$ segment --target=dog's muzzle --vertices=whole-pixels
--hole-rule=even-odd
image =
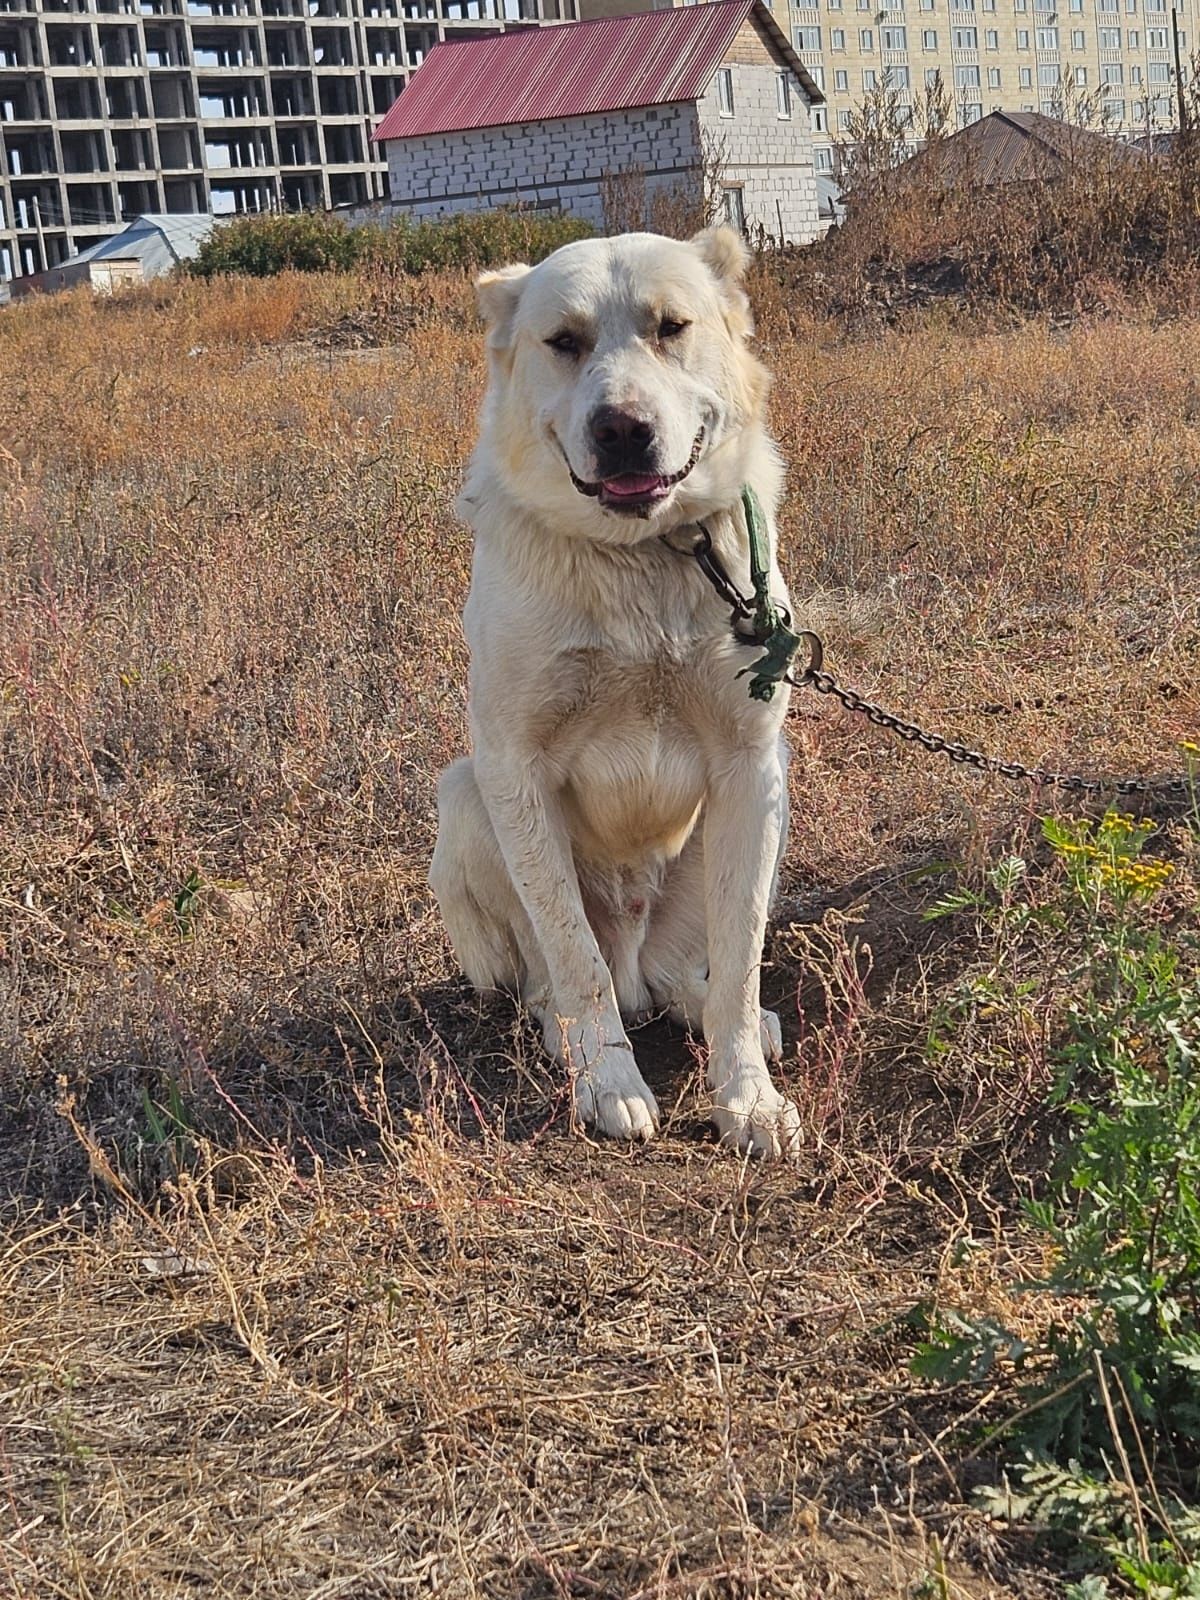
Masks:
[[[578,492],[587,497],[597,499],[604,508],[626,514],[648,516],[657,504],[665,500],[676,486],[688,476],[701,458],[706,431],[702,426],[695,438],[689,458],[682,468],[669,475],[637,473],[628,473],[616,477],[589,482],[580,478],[575,472],[563,451],[571,481]]]

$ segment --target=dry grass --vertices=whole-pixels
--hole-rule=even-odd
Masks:
[[[1003,841],[1027,840],[1046,801],[931,762],[812,697],[796,704],[795,837],[768,977],[793,1043],[785,1073],[809,1120],[810,1151],[798,1171],[746,1168],[712,1146],[690,1107],[696,1066],[686,1042],[652,1031],[640,1049],[669,1124],[656,1147],[630,1154],[570,1136],[562,1087],[504,1005],[482,1005],[458,981],[425,888],[436,770],[462,746],[464,663],[458,620],[470,551],[449,510],[481,387],[479,344],[463,285],[447,280],[400,292],[335,278],[180,287],[112,304],[72,297],[11,309],[0,323],[0,1175],[9,1207],[0,1278],[0,1591],[19,1596],[604,1596],[1034,1596],[1058,1592],[1046,1560],[963,1507],[974,1472],[955,1465],[947,1439],[968,1401],[925,1394],[908,1375],[904,1311],[937,1284],[957,1239],[973,1234],[977,1297],[1002,1300],[1013,1272],[1003,1223],[1038,1162],[1035,1110],[1045,1064],[1032,1048],[1008,1078],[940,1075],[921,1050],[927,1020],[967,955],[955,926],[919,920],[947,860],[969,874]],[[935,325],[859,343],[798,319],[766,278],[758,285],[778,430],[793,471],[783,533],[794,589],[827,632],[831,665],[861,689],[996,752],[1110,772],[1175,769],[1177,741],[1198,729],[1200,323],[1113,322],[973,335]],[[382,321],[398,340],[348,354],[332,345]]]

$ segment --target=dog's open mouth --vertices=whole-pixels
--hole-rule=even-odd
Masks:
[[[686,478],[700,459],[704,438],[702,427],[696,437],[688,460],[682,468],[670,475],[631,473],[591,482],[579,478],[567,462],[573,484],[581,494],[598,500],[604,508],[622,512],[646,513],[656,504],[667,498],[675,486]]]

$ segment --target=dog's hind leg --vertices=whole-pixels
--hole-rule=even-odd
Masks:
[[[528,918],[511,881],[475,779],[472,760],[463,757],[444,771],[438,785],[438,834],[430,870],[430,883],[461,968],[474,987],[481,990],[501,989],[515,995],[542,1021],[550,993],[545,963]]]

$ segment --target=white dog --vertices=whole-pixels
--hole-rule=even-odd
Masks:
[[[780,1055],[779,1021],[759,1006],[761,946],[786,828],[785,690],[765,704],[751,699],[740,671],[762,654],[735,641],[728,612],[695,561],[662,539],[702,520],[733,582],[748,590],[748,546],[740,494],[752,485],[772,527],[783,471],[762,419],[768,376],[745,346],[752,326],[742,287],[746,249],[733,231],[715,228],[685,244],[645,234],[572,243],[539,264],[484,274],[476,285],[488,332],[489,383],[459,511],[477,540],[464,626],[471,651],[470,717],[474,754],[443,773],[431,882],[462,968],[477,989],[511,989],[541,1024],[547,1048],[568,1067],[578,1114],[604,1135],[647,1139],[658,1125],[657,1103],[637,1068],[625,1025],[658,1009],[704,1030],[712,1115],[724,1139],[755,1153],[787,1154],[798,1144],[799,1114],[772,1084],[766,1059]],[[771,554],[771,593],[786,604],[786,591]]]

